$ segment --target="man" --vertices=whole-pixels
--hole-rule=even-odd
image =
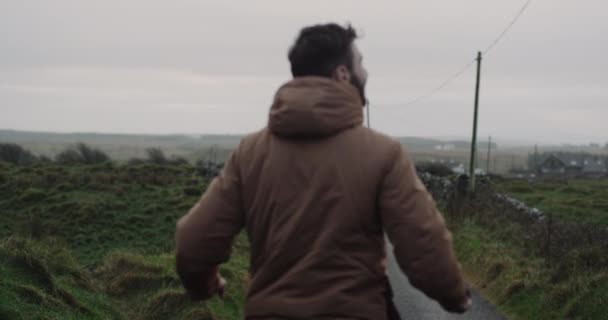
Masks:
[[[271,106],[267,128],[244,138],[227,162],[222,172],[211,184],[199,202],[178,222],[176,235],[177,270],[188,293],[196,299],[206,299],[223,290],[224,281],[218,274],[218,266],[228,260],[232,242],[244,227],[251,243],[251,280],[244,311],[247,319],[388,319],[384,232],[393,243],[395,258],[412,284],[451,312],[465,312],[470,303],[459,265],[453,252],[451,236],[431,197],[416,175],[413,163],[397,141],[362,126],[367,73],[362,65],[362,57],[355,43],[357,36],[353,28],[327,24],[303,28],[289,53],[293,79],[279,89]]]

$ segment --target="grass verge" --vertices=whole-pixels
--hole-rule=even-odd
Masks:
[[[511,319],[536,319],[540,320],[571,319],[608,319],[608,269],[599,272],[583,268],[573,269],[568,267],[571,257],[564,257],[564,260],[551,263],[528,254],[521,244],[523,240],[515,238],[513,231],[518,226],[512,226],[494,229],[479,224],[473,219],[469,219],[459,224],[452,226],[457,254],[469,279],[482,293],[496,304],[499,309]]]

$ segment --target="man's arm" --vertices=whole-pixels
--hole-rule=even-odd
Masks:
[[[455,256],[452,245],[452,237],[435,205],[434,201],[416,174],[415,167],[406,152],[399,146],[395,146],[395,155],[382,182],[379,197],[380,215],[387,234],[394,247],[394,255],[403,272],[407,275],[411,284],[423,292],[429,297],[439,302],[445,310],[452,312],[465,312],[469,294],[464,281],[459,264]]]
[[[176,266],[177,272],[187,292],[193,299],[202,300],[211,298],[216,293],[221,293],[223,284],[218,272],[219,265],[229,259],[234,238],[242,228],[244,223],[241,196],[241,183],[238,165],[238,148],[226,163],[220,175],[214,179],[202,197],[187,214],[178,221],[175,238],[176,242]]]

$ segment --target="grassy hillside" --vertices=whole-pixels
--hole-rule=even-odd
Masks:
[[[225,300],[214,299],[206,303],[193,303],[185,296],[174,271],[173,238],[176,220],[192,206],[203,192],[206,182],[199,178],[189,166],[160,166],[147,164],[135,166],[117,166],[110,164],[71,167],[52,165],[22,167],[0,164],[0,240],[0,293],[0,319],[212,319],[235,319],[241,316],[240,307],[243,303],[247,279],[248,249],[246,240],[241,236],[236,243],[232,260],[220,270],[229,283]]]

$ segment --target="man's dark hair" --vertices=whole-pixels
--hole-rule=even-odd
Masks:
[[[343,27],[334,23],[310,26],[301,30],[299,35],[292,47],[290,48],[288,56],[291,64],[291,72],[294,77],[307,76],[315,76],[330,77],[333,71],[338,65],[342,64],[351,70],[353,66],[353,53],[351,47],[354,40],[358,37],[356,31],[349,25]]]

